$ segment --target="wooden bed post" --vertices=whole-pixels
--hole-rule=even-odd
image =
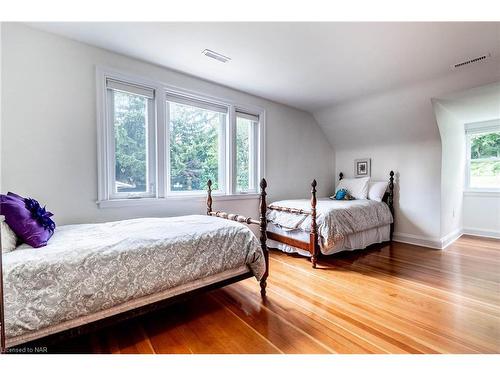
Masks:
[[[5,353],[6,349],[5,325],[4,306],[3,282],[3,264],[2,260],[3,256],[1,241],[2,243],[1,234],[1,229],[0,231],[0,354]],[[0,215],[0,225],[4,221],[4,217]]]
[[[394,229],[394,177],[394,173],[391,169],[390,173],[389,186],[389,192],[387,200],[387,203],[393,217],[393,221],[390,226],[390,240],[392,241]]]
[[[265,272],[261,279],[260,283],[261,289],[261,296],[264,297],[266,296],[266,292],[267,280],[269,273],[269,256],[266,241],[267,243],[267,220],[266,215],[267,211],[266,194],[267,181],[263,178],[260,183],[260,203],[259,207],[260,215],[260,242],[262,251],[264,256],[265,262],[266,267]]]
[[[265,297],[266,293],[267,280],[269,273],[269,256],[267,248],[267,221],[266,214],[267,212],[266,195],[267,181],[263,178],[260,183],[259,221],[251,218],[236,214],[229,214],[225,212],[217,211],[216,212],[212,211],[212,197],[211,192],[212,180],[207,180],[207,215],[215,217],[218,217],[247,224],[259,225],[260,235],[260,244],[263,254],[265,262],[265,271],[260,281],[261,293],[262,297]]]
[[[316,268],[317,259],[319,254],[318,234],[317,230],[316,215],[316,204],[317,206],[316,189],[317,183],[315,179],[311,183],[312,190],[311,188],[311,223],[310,244],[310,248],[312,267]]]
[[[211,194],[212,190],[211,191],[212,181],[209,179],[207,182],[207,201],[206,199],[207,207],[207,215],[210,215],[210,213],[212,210],[212,198]]]

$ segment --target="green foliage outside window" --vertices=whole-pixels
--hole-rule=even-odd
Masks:
[[[481,159],[494,157],[496,158],[500,158],[500,132],[498,133],[492,133],[481,135],[473,136],[471,139],[471,159]]]
[[[218,189],[220,185],[219,176],[219,132],[225,125],[226,115],[216,112],[176,103],[169,103],[170,155],[170,182],[172,191],[205,190],[208,179],[213,180],[213,190]],[[121,192],[143,192],[147,190],[147,99],[141,96],[114,91],[114,110],[116,191]],[[250,127],[245,122],[244,126],[237,126],[236,148],[237,176],[237,185],[239,190],[247,190],[249,186],[249,143]]]
[[[115,141],[115,156],[116,190],[119,192],[146,192],[147,169],[146,138],[147,99],[140,96],[114,91],[114,119]]]
[[[470,181],[471,187],[494,188],[500,188],[500,132],[471,136],[470,140],[471,148]]]
[[[236,164],[236,169],[237,191],[245,191],[249,189],[249,159],[250,155],[249,144],[249,139],[251,126],[251,122],[250,120],[238,118],[236,128],[236,147],[237,157]]]
[[[176,103],[170,103],[170,155],[171,191],[205,190],[208,179],[212,179],[214,191],[219,188],[218,170],[219,166],[219,131],[225,120],[225,115],[220,113]]]

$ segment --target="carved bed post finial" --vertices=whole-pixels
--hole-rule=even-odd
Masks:
[[[311,260],[313,268],[316,268],[316,264],[318,255],[318,236],[316,218],[316,209],[317,201],[316,194],[317,190],[316,189],[317,183],[315,179],[311,183],[312,190],[311,188],[311,227],[310,242],[310,246]]]
[[[341,171],[339,174],[339,181],[343,179],[343,174]]]
[[[207,206],[207,215],[209,215],[212,210],[212,198],[211,194],[212,190],[211,191],[212,181],[209,179],[207,182],[207,202],[206,200]]]
[[[266,216],[267,210],[266,198],[267,192],[266,194],[267,183],[265,179],[263,178],[260,183],[261,192],[260,193],[260,203],[259,207],[260,219],[260,242],[262,251],[264,255],[265,263],[266,267],[265,272],[260,282],[261,290],[261,294],[264,298],[266,294],[267,279],[269,274],[269,256],[266,241],[267,243],[267,233],[266,235],[267,227],[267,220]]]
[[[390,173],[389,184],[389,192],[387,202],[389,208],[393,217],[393,221],[390,227],[390,239],[391,241],[393,237],[394,227],[394,173],[391,169]]]

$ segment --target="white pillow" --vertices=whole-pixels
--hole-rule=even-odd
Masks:
[[[11,251],[15,249],[17,244],[17,236],[5,222],[0,222],[1,240],[1,249],[2,253],[6,253]]]
[[[379,202],[381,202],[383,198],[388,186],[388,182],[386,181],[375,181],[373,182],[369,182],[368,189],[368,199],[373,200]]]
[[[367,199],[368,191],[368,184],[370,177],[365,177],[361,178],[345,178],[340,181],[336,188],[336,192],[341,189],[346,189],[349,193],[352,196],[356,199]]]

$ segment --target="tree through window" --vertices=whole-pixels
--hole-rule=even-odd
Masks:
[[[226,123],[226,113],[197,107],[193,105],[177,103],[172,101],[168,103],[169,111],[170,149],[170,191],[196,191],[205,190],[207,182],[210,178],[213,183],[213,190],[221,189],[222,182],[219,177],[220,168],[223,168],[220,139]]]
[[[486,131],[476,128],[477,129],[467,131],[467,140],[469,157],[468,160],[468,174],[469,188],[490,189],[500,189],[500,129]]]

